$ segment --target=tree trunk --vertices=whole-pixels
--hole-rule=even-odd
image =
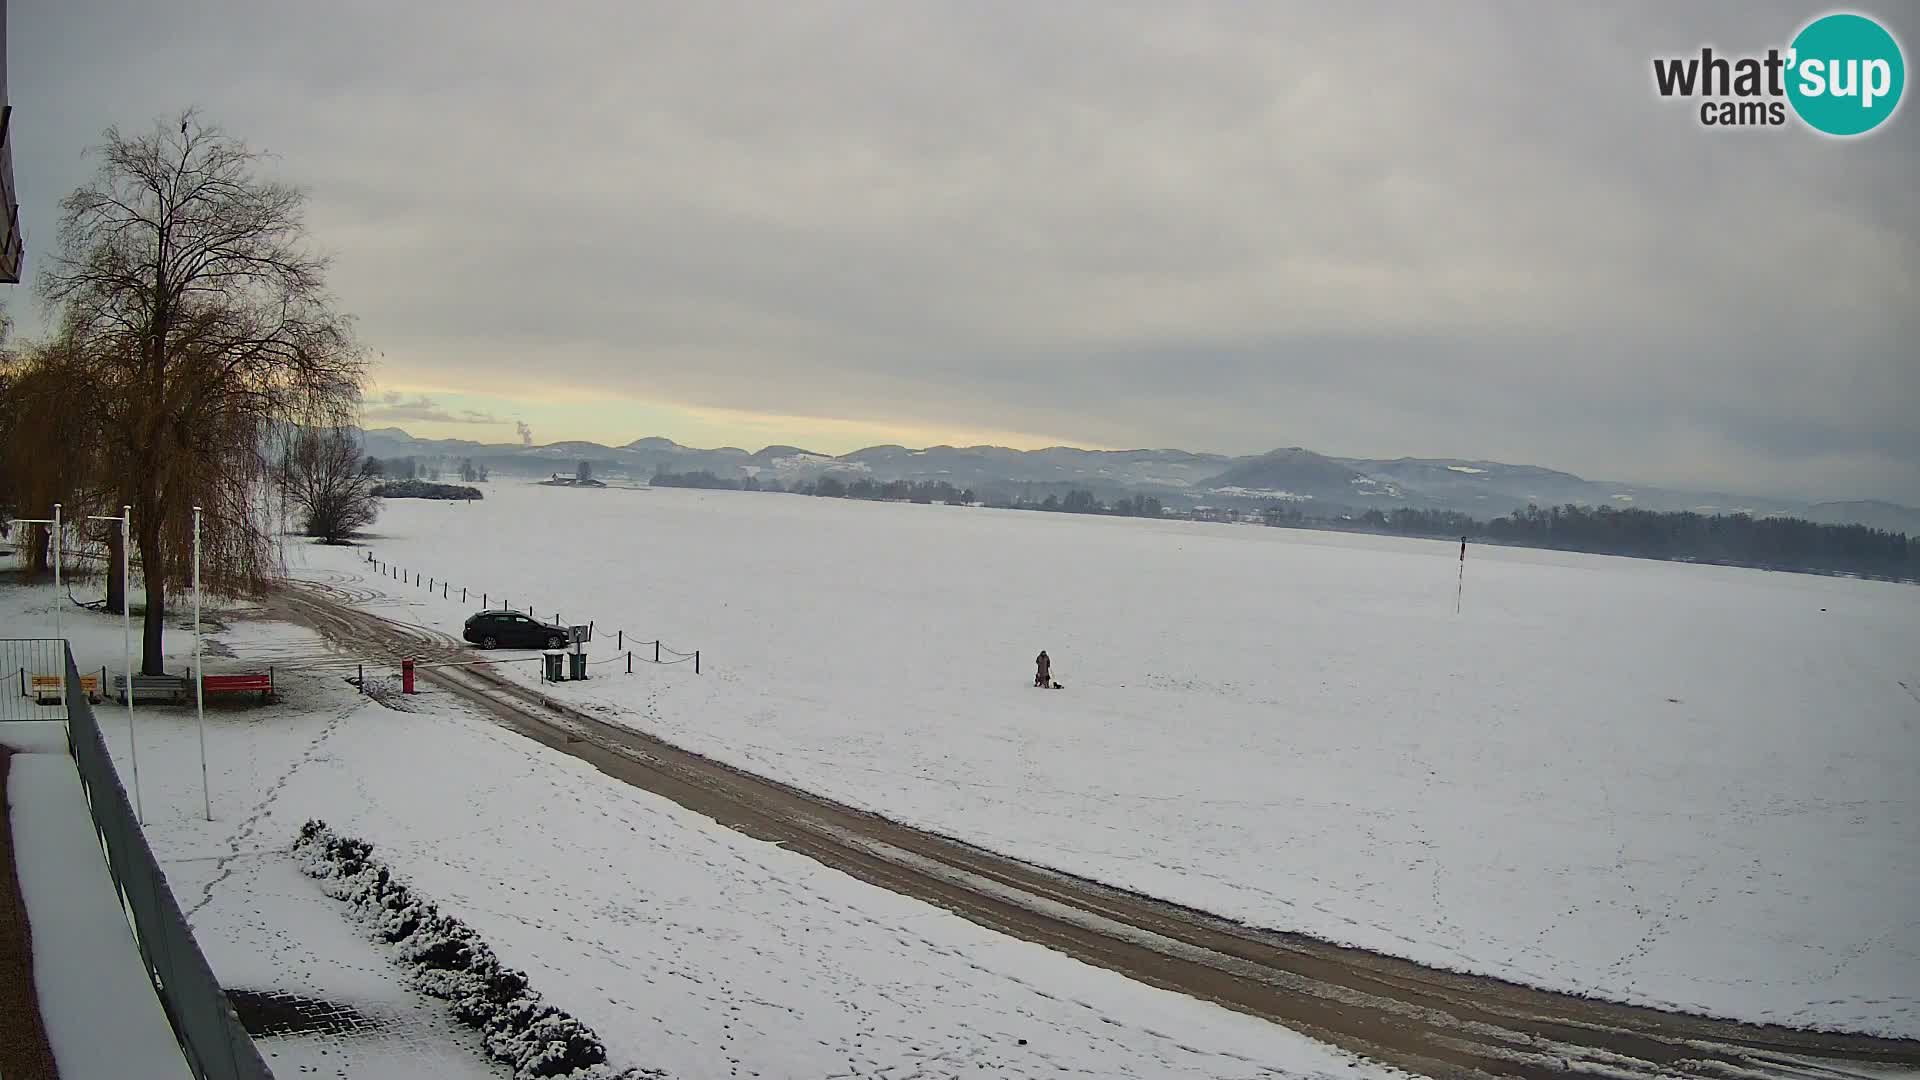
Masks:
[[[30,530],[27,537],[30,551],[30,561],[27,576],[29,580],[38,580],[49,574],[51,566],[50,559],[51,547],[47,535],[38,524],[26,527]]]
[[[106,601],[106,612],[120,614],[125,610],[126,598],[123,586],[122,566],[126,555],[122,541],[122,536],[118,523],[113,523],[108,541],[109,550]]]
[[[166,611],[166,582],[167,576],[166,555],[160,540],[160,522],[158,516],[150,513],[141,519],[138,541],[142,563],[146,597],[146,605],[143,622],[141,671],[148,675],[164,675],[164,631]]]

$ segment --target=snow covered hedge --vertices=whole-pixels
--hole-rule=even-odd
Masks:
[[[523,972],[504,966],[473,930],[420,897],[373,855],[371,843],[337,834],[321,820],[310,820],[303,826],[293,847],[305,873],[319,880],[325,894],[348,903],[374,936],[390,945],[421,991],[449,1002],[456,1018],[481,1031],[489,1054],[512,1068],[515,1080],[650,1080],[665,1074],[636,1068],[617,1070],[606,1064],[607,1052],[599,1037],[585,1024],[543,1000]]]

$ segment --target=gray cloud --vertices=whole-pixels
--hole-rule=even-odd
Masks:
[[[425,394],[406,395],[390,391],[382,394],[371,402],[364,403],[361,412],[362,420],[385,421],[403,421],[407,420],[490,425],[499,425],[507,423],[489,413],[470,409],[448,410]]]
[[[81,0],[12,11],[16,162],[36,245],[51,239],[52,202],[82,175],[77,155],[106,123],[143,124],[156,109],[198,101],[312,188],[314,231],[338,256],[333,284],[392,370],[512,395],[537,357],[544,379],[570,388],[701,406],[1030,432],[1107,445],[1177,445],[1241,453],[1296,443],[1348,454],[1449,454],[1536,462],[1600,477],[1774,492],[1919,498],[1920,128],[1911,108],[1867,141],[1826,141],[1801,130],[1711,132],[1651,90],[1651,57],[1779,44],[1815,10],[1788,4],[1691,5],[1610,11],[1527,4],[1282,6],[1223,3],[604,4],[536,17],[522,5],[256,5],[210,0],[183,10]],[[1913,49],[1920,27],[1907,9],[1879,12]]]

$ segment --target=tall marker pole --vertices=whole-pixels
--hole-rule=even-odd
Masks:
[[[1467,536],[1462,536],[1459,560],[1459,571],[1456,595],[1456,615],[1460,614],[1464,577],[1464,562],[1467,549]]]
[[[62,585],[62,507],[60,503],[54,504],[51,541],[54,546],[54,577],[56,589],[55,625],[55,638],[63,638],[61,630],[63,601],[65,597]],[[64,706],[65,682],[64,673],[62,673],[62,702]]]
[[[62,611],[66,598],[62,584],[62,561],[63,533],[61,521],[62,515],[62,505],[55,502],[54,507],[50,541],[54,548],[54,578],[56,590],[54,623],[56,639],[63,639],[62,626]],[[62,715],[68,715],[67,681],[64,670],[59,673],[60,691],[59,695]]]
[[[203,780],[203,801],[206,821],[211,821],[210,790],[205,745],[204,720],[204,684],[201,621],[201,524],[202,508],[196,505],[193,509],[193,524],[194,672],[196,705],[200,758]]]
[[[131,505],[123,505],[123,513],[119,516],[92,515],[91,519],[118,521],[121,527],[122,551],[123,632],[124,691],[129,729],[129,748],[133,776],[137,822],[144,826],[144,816],[137,757],[137,740],[134,727],[134,674],[131,668],[130,519]]]
[[[54,639],[62,640],[61,624],[62,620],[60,600],[65,598],[61,595],[61,564],[60,560],[61,504],[55,503],[53,517],[48,519],[12,519],[16,524],[38,524],[49,526],[49,542],[53,547],[54,578],[56,589],[56,601],[54,611]],[[66,683],[63,670],[60,674],[60,704],[64,714],[66,703]]]

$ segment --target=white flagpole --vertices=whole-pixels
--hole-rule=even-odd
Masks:
[[[137,741],[134,725],[134,674],[131,667],[131,614],[130,571],[131,553],[130,523],[131,505],[123,505],[123,513],[119,517],[92,515],[93,519],[120,522],[122,537],[123,647],[124,681],[123,685],[129,730],[129,750],[132,769],[137,821],[144,826],[144,816],[137,757]]]
[[[32,519],[16,518],[11,520],[16,524],[33,525],[45,525],[50,528],[49,543],[53,545],[53,560],[56,594],[54,613],[54,640],[62,640],[61,623],[61,601],[64,597],[61,593],[61,567],[59,547],[60,539],[61,505],[57,502],[54,506],[54,516],[49,519]],[[64,667],[58,674],[60,686],[59,700],[64,714],[67,701]],[[31,542],[29,535],[29,550]]]
[[[210,790],[205,745],[204,720],[204,684],[201,621],[201,585],[200,581],[201,559],[200,533],[202,509],[196,505],[193,509],[194,521],[193,548],[194,638],[194,670],[196,705],[200,755],[203,778],[203,801],[206,821],[211,821]]]
[[[62,586],[62,525],[62,506],[57,502],[54,507],[52,528],[53,532],[52,539],[54,546],[54,571],[56,591],[55,624],[55,638],[62,638],[61,625],[61,613],[66,598]],[[64,706],[65,679],[62,671],[62,701]]]
[[[62,612],[66,599],[62,583],[62,505],[56,502],[54,509],[51,541],[54,547],[54,574],[56,590],[55,603],[55,639],[63,639],[62,626]],[[66,672],[62,669],[59,673],[61,711],[63,716],[68,716],[68,705]]]
[[[124,505],[121,518],[122,538],[123,640],[123,656],[126,667],[126,702],[129,727],[129,747],[136,798],[137,823],[144,826],[144,814],[139,777],[134,719],[135,682],[131,664],[131,601],[130,578],[131,548],[130,521],[131,505]]]

